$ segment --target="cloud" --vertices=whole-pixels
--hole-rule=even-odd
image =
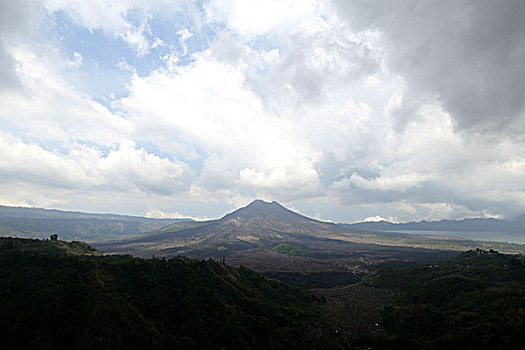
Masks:
[[[36,17],[38,3],[24,0],[16,1],[4,0],[0,0],[0,90],[12,89],[21,87],[16,71],[16,61],[12,56],[9,47],[14,43],[25,40],[31,36],[34,26],[32,22]]]
[[[136,0],[121,0],[117,1],[95,0],[88,1],[78,0],[43,0],[46,10],[52,14],[61,11],[68,14],[77,24],[91,31],[99,30],[116,39],[121,39],[131,47],[140,57],[150,53],[151,49],[159,45],[158,38],[152,38],[149,22],[153,17],[170,17],[185,10],[193,16],[192,20],[198,25],[201,16],[198,3],[186,0],[159,0],[151,2]]]
[[[523,1],[515,0],[501,2],[485,1],[420,1],[416,4],[409,2],[390,1],[372,2],[359,0],[351,1],[334,0],[339,15],[355,28],[371,27],[380,31],[384,37],[386,51],[385,62],[389,69],[399,72],[406,78],[410,86],[410,96],[406,98],[402,113],[407,114],[414,108],[410,106],[425,100],[437,98],[452,116],[458,128],[489,132],[500,130],[523,132],[523,126],[525,102],[521,93],[525,76],[525,39],[522,34],[524,28],[522,18],[525,8]],[[398,117],[403,119],[408,117],[402,114]]]
[[[166,195],[187,191],[193,178],[193,173],[187,165],[179,161],[162,158],[146,152],[142,147],[138,149],[131,143],[124,143],[104,155],[96,148],[78,145],[65,154],[46,150],[35,144],[28,144],[8,134],[0,134],[0,152],[2,156],[0,163],[0,174],[4,183],[28,183],[72,190],[78,189],[82,190],[91,189],[101,191],[138,191]]]
[[[0,20],[0,114],[2,165],[1,189],[18,186],[0,199],[10,203],[38,203],[100,210],[97,201],[108,207],[139,214],[156,210],[163,213],[187,213],[197,217],[219,215],[256,197],[280,201],[334,221],[350,221],[375,216],[397,220],[514,214],[525,209],[523,121],[523,40],[517,18],[522,11],[520,2],[417,2],[417,6],[391,1],[269,1],[262,5],[255,1],[209,1],[204,3],[181,1],[106,1],[50,0],[43,2],[1,2]],[[92,74],[103,64],[50,29],[62,20],[60,13],[69,15],[73,33],[83,33],[89,40],[105,36],[100,45],[122,40],[136,52],[132,56],[119,44],[107,48],[109,68],[126,73],[121,90],[100,94],[82,88],[97,79],[95,86],[107,86],[110,74]],[[168,33],[164,26],[177,20]],[[197,211],[205,202],[207,213]]]
[[[21,86],[20,85],[18,78],[16,74],[16,66],[15,62],[7,50],[4,46],[2,42],[0,42],[0,91],[6,89],[17,87]]]
[[[69,62],[68,66],[72,68],[79,68],[83,63],[83,57],[80,53],[76,52],[74,52],[73,55],[73,59]]]
[[[380,216],[376,215],[377,216],[368,217],[362,220],[364,222],[375,222],[386,221],[390,221]]]
[[[317,175],[312,152],[300,144],[293,142],[293,133],[282,119],[265,112],[260,100],[245,88],[245,76],[242,70],[230,65],[218,62],[211,56],[206,53],[195,56],[196,62],[175,72],[160,70],[145,78],[135,77],[130,86],[130,95],[115,104],[141,131],[141,138],[162,146],[175,139],[196,150],[203,156],[200,182],[207,188],[213,190],[228,189],[238,185],[253,189],[259,188],[276,192],[284,188],[295,189],[303,188],[309,192],[317,190]]]
[[[211,45],[212,54],[217,58],[246,67],[247,86],[263,99],[266,108],[300,107],[301,105],[319,102],[330,95],[339,87],[373,74],[379,71],[379,60],[373,46],[377,39],[375,33],[370,31],[354,32],[337,18],[330,4],[324,1],[288,1],[264,2],[264,10],[258,8],[257,2],[229,1],[227,7],[221,2],[212,1],[207,7],[208,20],[226,23],[228,30],[218,34],[216,42]],[[254,49],[254,42],[265,49]]]
[[[138,55],[144,55],[149,51],[150,45],[148,40],[145,35],[147,28],[147,15],[140,16],[141,18],[140,24],[134,24],[127,18],[132,10],[137,9],[141,10],[140,2],[132,0],[126,1],[112,1],[96,0],[87,2],[80,0],[47,0],[45,3],[46,8],[51,14],[62,10],[66,13],[75,21],[91,31],[96,30],[101,30],[116,38],[120,38],[126,42],[136,51]]]
[[[64,79],[63,75],[69,68],[70,61],[57,56],[56,51],[51,49],[45,44],[34,44],[30,43],[25,45],[21,44],[11,50],[12,56],[17,61],[17,77],[24,86],[21,90],[8,92],[4,95],[8,103],[0,103],[0,115],[9,120],[4,130],[17,130],[26,138],[41,142],[52,143],[66,149],[76,142],[88,142],[107,147],[119,142],[132,130],[132,126],[124,119],[110,112],[108,108],[80,92]]]
[[[146,217],[160,219],[192,219],[198,221],[202,221],[209,220],[211,219],[205,216],[203,217],[195,217],[188,215],[182,214],[178,212],[165,212],[161,210],[154,208],[156,209],[151,209],[147,211],[144,215]]]
[[[187,55],[188,53],[188,46],[186,45],[186,41],[193,36],[193,32],[192,34],[188,29],[184,29],[176,32],[177,35],[179,35],[179,42],[183,49],[183,55]]]

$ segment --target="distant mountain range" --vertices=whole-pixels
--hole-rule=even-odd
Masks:
[[[387,221],[371,222],[363,222],[351,224],[339,224],[339,226],[355,230],[370,231],[442,231],[471,232],[475,231],[486,232],[498,232],[521,233],[525,232],[525,214],[510,220],[503,220],[491,218],[476,218],[457,220],[426,221],[403,223],[392,223]]]
[[[167,222],[186,221],[192,219],[157,219],[137,216],[114,214],[100,214],[50,209],[6,206],[0,206],[0,218],[24,218],[47,219],[93,219],[108,220],[131,221],[154,222]]]
[[[46,238],[55,233],[63,240],[89,240],[134,234],[155,230],[159,228],[176,222],[191,221],[191,219],[156,219],[133,216],[110,214],[96,214],[35,208],[0,206],[0,236],[35,238]]]
[[[285,242],[291,251],[315,250],[322,246],[324,253],[343,249],[344,244],[369,244],[385,246],[396,246],[456,250],[472,249],[481,246],[479,242],[468,240],[425,237],[398,233],[382,233],[382,231],[401,230],[396,224],[388,223],[337,224],[320,221],[303,216],[284,207],[275,201],[270,203],[260,200],[256,200],[248,205],[224,216],[218,220],[177,222],[153,231],[128,237],[122,236],[113,241],[99,242],[94,243],[96,247],[105,252],[123,253],[147,257],[157,254],[161,256],[172,256],[183,255],[198,258],[215,257],[235,251],[267,251],[271,249],[283,250],[277,247]],[[457,224],[475,223],[482,227],[485,222],[493,223],[498,220],[478,219],[481,221],[471,220],[462,221]],[[493,247],[509,251],[509,247]],[[496,229],[491,225],[490,230]],[[414,227],[423,223],[417,223]]]
[[[443,240],[432,241],[420,236],[416,239],[410,235],[381,233],[385,232],[418,230],[423,231],[451,231],[471,231],[520,233],[525,224],[525,214],[512,220],[482,219],[446,220],[431,222],[425,221],[401,224],[386,222],[366,222],[354,224],[337,224],[320,221],[303,216],[287,209],[278,203],[256,200],[250,204],[224,216],[219,220],[195,221],[188,219],[156,219],[133,216],[109,214],[96,214],[35,208],[27,208],[0,206],[0,236],[35,238],[46,238],[55,233],[63,240],[89,240],[105,251],[129,253],[150,257],[153,251],[171,256],[188,254],[200,251],[204,257],[211,251],[216,255],[222,251],[254,249],[270,249],[284,242],[315,247],[320,240],[334,244],[345,242],[415,247],[459,250],[475,248],[480,245],[472,241],[450,241],[445,244]],[[500,247],[493,247],[510,252],[516,250]]]
[[[301,241],[307,238],[327,237],[336,232],[345,230],[335,224],[314,220],[293,212],[287,209],[275,201],[270,203],[260,200],[256,200],[247,206],[228,214],[217,220],[185,222],[177,222],[157,230],[144,234],[140,238],[134,237],[127,241],[121,241],[116,244],[121,248],[130,247],[171,247],[173,251],[183,254],[189,251],[212,249],[213,250],[242,249],[259,246],[270,245],[284,241]]]

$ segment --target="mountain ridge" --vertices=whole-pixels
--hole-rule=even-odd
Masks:
[[[423,220],[416,222],[398,223],[394,223],[384,220],[376,222],[361,222],[349,224],[339,223],[340,226],[352,229],[361,230],[379,231],[398,230],[447,231],[458,231],[467,232],[471,231],[494,232],[510,232],[515,233],[524,232],[523,228],[525,223],[525,214],[510,220],[506,220],[491,218],[468,218],[457,220],[449,220],[429,221]]]
[[[111,241],[94,242],[98,248],[105,252],[130,254],[145,257],[155,255],[167,257],[181,255],[198,258],[217,257],[242,251],[251,254],[256,250],[265,254],[279,244],[290,243],[315,249],[321,245],[328,251],[341,249],[346,244],[405,247],[448,250],[461,250],[479,247],[501,250],[507,252],[519,252],[524,249],[521,245],[496,242],[487,243],[461,238],[414,235],[393,232],[392,223],[383,231],[376,228],[366,229],[353,225],[336,224],[315,220],[294,212],[275,202],[256,200],[247,205],[223,216],[219,219],[204,221],[180,222],[169,225],[156,230],[128,237],[124,236]]]
[[[64,218],[73,219],[92,219],[115,220],[126,220],[161,221],[193,220],[189,218],[161,218],[161,219],[130,215],[106,213],[91,213],[87,212],[53,209],[30,207],[10,206],[0,205],[0,218],[33,218],[38,219],[53,218],[66,219]]]
[[[72,211],[65,211],[54,209],[33,208],[0,206],[0,236],[27,238],[47,238],[52,234],[56,234],[63,240],[89,240],[133,234],[155,230],[173,223],[190,221],[192,219],[160,219],[114,214],[97,214]]]
[[[312,232],[327,231],[336,229],[336,225],[316,220],[291,211],[275,201],[271,202],[267,202],[260,200],[255,200],[249,204],[223,216],[221,219],[199,222],[185,223],[175,223],[162,228],[158,232],[158,238],[165,240],[169,240],[175,238],[182,238],[192,236],[202,237],[208,240],[213,239],[229,240],[238,239],[239,236],[246,237],[247,241],[257,241],[263,239],[282,238],[282,234],[295,234],[312,235]],[[151,235],[148,239],[152,239]]]

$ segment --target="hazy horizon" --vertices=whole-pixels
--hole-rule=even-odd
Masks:
[[[55,210],[75,213],[104,215],[113,215],[132,216],[156,219],[190,219],[199,221],[212,220],[217,220],[232,212],[245,207],[257,201],[262,201],[267,204],[275,202],[289,210],[310,218],[307,214],[302,213],[295,208],[289,208],[276,201],[272,201],[272,202],[256,198],[245,205],[238,206],[215,217],[200,216],[183,216],[177,215],[173,216],[169,216],[165,213],[153,212],[146,213],[145,215],[138,215],[125,213],[102,211],[87,211],[75,210],[74,208],[68,209],[51,208],[30,206],[26,205],[22,206],[18,206],[0,205],[5,207],[27,209],[40,209],[52,211]],[[345,222],[335,222],[328,220],[317,219],[325,222],[343,224],[363,223],[388,222],[396,224],[426,222],[436,222],[449,220],[450,219],[429,220],[410,220],[401,222],[397,221],[390,221],[371,217],[361,221]],[[522,214],[515,217],[506,219],[500,218],[490,218],[470,217],[450,220],[453,221],[458,221],[472,219],[483,219],[512,220],[517,217],[525,214]],[[402,232],[406,230],[395,230],[391,232]]]

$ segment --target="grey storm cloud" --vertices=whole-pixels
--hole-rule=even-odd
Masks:
[[[15,86],[17,86],[19,82],[15,70],[15,63],[11,56],[7,51],[2,42],[0,42],[0,90],[9,88]]]
[[[16,68],[15,61],[7,49],[6,41],[16,41],[26,37],[31,34],[31,21],[36,11],[36,2],[31,2],[23,0],[11,1],[13,0],[0,0],[0,89],[7,89],[20,86],[21,85],[16,73]]]
[[[503,129],[524,132],[525,110],[525,92],[523,86],[525,79],[525,22],[522,17],[525,12],[525,2],[521,0],[494,1],[490,0],[451,1],[394,1],[334,0],[340,17],[347,20],[354,28],[370,28],[378,30],[384,35],[388,50],[388,68],[401,74],[407,79],[411,93],[405,100],[399,114],[400,122],[407,121],[420,101],[437,98],[452,116],[459,130],[485,131]]]

